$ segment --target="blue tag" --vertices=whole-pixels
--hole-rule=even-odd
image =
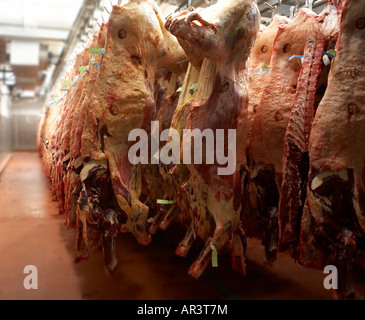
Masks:
[[[302,55],[293,55],[293,56],[289,58],[289,62],[290,61],[294,58],[303,58],[306,56]]]
[[[333,59],[337,56],[324,51],[321,52],[323,53],[321,54],[326,55]]]
[[[268,70],[264,70],[253,73],[256,75],[257,74],[267,73],[271,70],[270,69],[266,69]]]

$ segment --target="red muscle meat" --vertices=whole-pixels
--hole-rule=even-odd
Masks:
[[[300,250],[300,262],[307,267],[322,267],[333,263],[338,269],[338,285],[337,296],[344,299],[354,298],[354,291],[352,285],[352,264],[356,251],[362,249],[365,227],[365,200],[364,183],[365,155],[363,146],[365,145],[365,85],[363,55],[365,48],[365,7],[362,0],[345,0],[339,36],[336,48],[336,58],[333,60],[326,92],[317,110],[313,124],[309,142],[310,171],[308,179],[307,200],[303,213],[301,225]]]

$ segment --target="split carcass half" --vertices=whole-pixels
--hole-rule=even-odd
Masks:
[[[103,224],[103,246],[108,268],[113,269],[117,263],[113,255],[114,247],[114,238],[119,229],[124,232],[131,232],[141,244],[147,244],[152,240],[148,230],[148,207],[140,201],[142,182],[142,165],[134,166],[128,156],[129,150],[133,143],[129,141],[129,136],[133,129],[142,129],[149,133],[151,122],[155,117],[156,108],[153,94],[156,70],[174,63],[185,58],[182,50],[175,39],[164,29],[159,10],[153,1],[132,0],[123,6],[114,6],[108,22],[105,53],[88,113],[87,122],[82,141],[82,154],[85,164],[80,175],[83,185],[79,201],[80,215],[85,216],[96,224]]]
[[[54,160],[54,172],[53,170],[54,188],[56,189],[56,193],[59,206],[59,210],[60,214],[69,213],[65,211],[65,199],[63,177],[64,179],[64,159],[68,151],[64,149],[64,145],[67,145],[66,140],[69,140],[69,132],[68,128],[70,120],[73,116],[72,110],[73,110],[75,102],[83,85],[83,81],[78,81],[76,90],[72,90],[72,86],[66,86],[61,90],[66,90],[65,102],[59,112],[57,121],[54,128],[54,133],[51,144],[51,150],[55,151]],[[79,73],[79,67],[83,65],[87,59],[87,51],[86,49],[78,55],[69,79],[66,80],[74,82]]]
[[[268,27],[262,30],[258,35],[252,50],[249,61],[250,68],[249,71],[249,93],[248,116],[249,133],[248,138],[250,137],[252,124],[257,108],[259,105],[268,74],[273,50],[274,41],[279,28],[280,24],[292,21],[284,16],[274,15],[273,19]]]
[[[249,201],[254,209],[243,212],[242,221],[247,235],[262,238],[265,249],[265,261],[270,264],[276,260],[278,233],[278,215],[279,193],[282,177],[282,166],[283,144],[287,126],[296,95],[298,78],[302,67],[301,59],[297,57],[303,55],[307,36],[307,30],[317,17],[315,13],[307,9],[300,9],[292,22],[280,25],[274,43],[273,53],[270,63],[270,70],[267,77],[260,102],[257,108],[252,127],[252,131],[248,148],[249,152],[250,172],[249,182],[247,183],[244,201]]]
[[[76,208],[75,201],[71,201],[76,199],[75,194],[77,189],[76,186],[76,176],[68,170],[68,168],[71,158],[71,142],[74,136],[74,131],[72,131],[73,125],[79,118],[79,110],[82,103],[85,86],[90,74],[89,72],[77,70],[78,74],[76,77],[77,82],[75,83],[75,87],[72,91],[72,95],[69,99],[69,102],[63,122],[61,125],[62,134],[60,139],[62,144],[60,153],[61,157],[58,164],[59,172],[61,172],[63,177],[61,185],[59,188],[63,185],[63,196],[62,205],[64,206],[62,211],[65,213],[66,223],[68,227],[76,227]],[[81,66],[85,66],[89,64],[90,59],[90,55],[88,52],[88,47],[95,47],[97,40],[97,36],[94,37],[87,45],[83,53],[81,64]]]
[[[337,295],[344,299],[355,297],[352,285],[352,260],[364,239],[365,223],[365,108],[365,85],[363,55],[365,48],[365,7],[363,1],[359,0],[345,1],[338,42],[336,48],[336,57],[333,61],[326,92],[317,110],[310,137],[309,153],[310,161],[310,171],[308,181],[307,200],[302,217],[300,243],[300,262],[307,267],[322,267],[333,263],[338,269],[339,278]]]
[[[323,68],[323,53],[334,48],[337,38],[339,29],[340,17],[339,11],[336,5],[333,5],[331,0],[324,10],[316,20],[313,20],[313,24],[308,26],[304,60],[301,72],[298,80],[296,96],[289,121],[284,142],[283,159],[283,181],[281,185],[278,218],[279,216],[279,246],[282,251],[290,247],[292,256],[298,261],[299,255],[299,246],[300,224],[303,209],[306,196],[306,189],[309,170],[309,157],[308,153],[309,141],[309,137],[318,101],[323,97],[323,87],[321,83],[326,83],[328,74],[327,70]]]
[[[47,152],[46,153],[46,157],[43,158],[45,166],[46,173],[49,178],[50,182],[50,186],[52,193],[52,199],[57,201],[56,174],[56,169],[55,165],[58,158],[58,150],[57,143],[58,143],[56,139],[58,135],[57,125],[60,123],[61,119],[66,103],[66,98],[70,92],[62,90],[62,83],[67,80],[69,80],[72,75],[72,72],[66,72],[64,77],[61,82],[58,86],[52,98],[53,100],[48,109],[47,118],[44,124],[44,141]]]
[[[199,141],[190,139],[183,140],[182,154],[187,150],[201,149],[204,154],[202,164],[186,164],[186,168],[182,190],[186,195],[190,206],[189,210],[193,232],[189,228],[186,240],[189,245],[194,239],[194,233],[206,242],[199,257],[189,269],[189,273],[196,278],[200,276],[212,258],[212,245],[220,253],[231,240],[233,244],[232,252],[233,268],[245,274],[244,250],[239,229],[240,218],[241,172],[246,164],[245,154],[247,137],[248,74],[247,61],[259,29],[259,12],[255,1],[245,0],[242,1],[222,1],[200,12],[186,11],[175,16],[167,24],[169,31],[179,39],[191,64],[184,86],[182,96],[191,90],[190,83],[198,84],[188,105],[189,109],[185,108],[186,126],[182,129],[203,131],[211,129],[215,133],[221,130],[226,134],[217,146],[214,154],[226,154],[233,149],[238,157],[229,159],[234,162],[232,172],[222,173],[223,165],[218,163],[219,160],[209,161],[206,140]],[[237,130],[237,144],[229,145],[229,130]]]
[[[82,186],[79,175],[82,169],[83,164],[81,155],[81,142],[82,134],[88,109],[99,71],[99,66],[102,61],[102,55],[94,55],[88,54],[88,60],[84,66],[88,66],[88,71],[83,71],[80,75],[83,81],[83,85],[80,98],[73,111],[73,118],[69,125],[70,126],[64,129],[69,131],[69,145],[64,147],[69,151],[64,160],[64,166],[67,171],[64,179],[65,189],[65,211],[67,212],[66,223],[68,227],[79,227],[83,224],[78,223],[77,214],[77,201],[78,201]],[[105,45],[106,25],[102,24],[98,35],[94,37],[90,45],[90,46],[102,49]],[[78,234],[82,234],[82,230],[79,230]]]

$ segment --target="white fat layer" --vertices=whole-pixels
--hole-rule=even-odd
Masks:
[[[86,164],[82,170],[80,174],[80,177],[82,181],[85,181],[88,177],[89,172],[93,169],[93,168],[102,166],[103,167],[106,169],[108,169],[108,164],[107,160],[101,160],[95,161],[97,160],[92,160]]]
[[[69,153],[64,157],[63,162],[68,162],[66,161],[70,160],[71,156],[71,154]]]
[[[319,174],[314,178],[312,182],[311,187],[312,190],[316,190],[318,188],[322,185],[325,178],[331,176],[336,175],[342,179],[343,180],[348,181],[348,174],[346,169],[344,170],[335,172],[331,171],[324,171]]]
[[[77,157],[74,163],[74,168],[76,168],[76,169],[80,167],[83,163],[83,160],[81,156]]]

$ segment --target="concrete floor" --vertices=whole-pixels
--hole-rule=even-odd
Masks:
[[[277,262],[272,268],[262,264],[262,248],[258,241],[250,241],[247,254],[249,261],[246,279],[232,272],[229,257],[220,257],[220,267],[216,269],[209,267],[200,280],[193,280],[186,272],[189,266],[199,249],[198,245],[186,260],[174,255],[175,245],[184,232],[177,227],[171,232],[158,234],[150,246],[144,247],[140,245],[129,235],[121,235],[117,244],[118,268],[112,276],[107,275],[104,269],[102,252],[98,252],[86,261],[74,263],[74,248],[75,230],[68,230],[64,224],[64,217],[58,215],[57,204],[51,201],[48,183],[42,171],[41,162],[36,153],[13,153],[11,160],[0,177],[0,299],[154,299],[158,300],[181,299],[331,299],[331,293],[323,288],[324,275],[319,271],[305,269],[297,264],[286,254],[280,254]],[[38,290],[25,290],[23,282],[26,275],[23,271],[26,265],[35,265],[38,270]],[[365,296],[365,284],[355,283],[359,293]]]

